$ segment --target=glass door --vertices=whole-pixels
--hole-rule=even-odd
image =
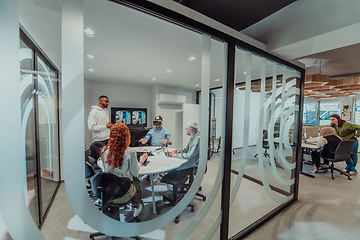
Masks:
[[[20,41],[20,74],[21,96],[21,107],[22,105],[21,114],[21,125],[24,143],[21,145],[24,146],[23,155],[26,162],[27,196],[27,202],[29,210],[36,224],[40,225],[39,216],[39,204],[38,197],[39,199],[37,176],[36,144],[35,117],[35,92],[36,94],[34,76],[32,69],[34,69],[34,51],[22,41]]]
[[[37,84],[38,126],[39,135],[38,139],[39,143],[41,188],[47,194],[42,194],[42,210],[44,214],[49,205],[57,187],[59,180],[59,162],[58,139],[58,109],[57,105],[58,101],[58,88],[57,73],[51,69],[47,63],[39,57],[37,57],[37,69],[38,73]]]
[[[27,194],[27,201],[29,210],[36,224],[39,226],[43,225],[44,218],[53,198],[60,181],[59,166],[59,133],[58,114],[59,110],[58,89],[58,74],[42,54],[32,41],[21,31],[20,52],[20,65],[21,107],[23,143],[23,156],[26,162]]]

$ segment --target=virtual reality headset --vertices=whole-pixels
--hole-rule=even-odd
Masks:
[[[155,117],[155,120],[153,121],[153,125],[157,125],[155,126],[162,125],[163,124],[162,119],[162,117],[160,116]]]
[[[159,126],[157,125],[162,125],[162,121],[156,120],[154,120],[153,123],[154,125]]]

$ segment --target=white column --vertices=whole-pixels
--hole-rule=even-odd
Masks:
[[[0,70],[2,74],[1,79],[1,96],[6,101],[11,102],[11,104],[1,104],[1,112],[4,113],[0,119],[1,132],[2,134],[0,142],[1,150],[0,187],[0,197],[1,201],[0,208],[2,217],[9,232],[13,239],[37,239],[41,240],[45,238],[38,229],[30,214],[25,200],[25,196],[27,189],[25,159],[23,160],[20,149],[24,146],[21,146],[21,121],[20,80],[19,45],[19,0],[0,0],[0,30],[1,34],[0,41]]]

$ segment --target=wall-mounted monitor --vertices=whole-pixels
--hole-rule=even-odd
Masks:
[[[147,127],[147,109],[145,108],[134,108],[116,107],[112,107],[111,110],[111,121],[112,123],[121,122],[128,126],[129,128],[140,127]]]

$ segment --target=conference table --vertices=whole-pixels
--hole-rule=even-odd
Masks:
[[[136,149],[137,152],[151,152],[154,156],[148,156],[149,163],[147,165],[140,168],[139,175],[146,175],[144,174],[150,175],[152,197],[153,213],[157,215],[155,199],[154,184],[154,178],[157,174],[171,171],[180,167],[180,165],[187,161],[186,159],[181,159],[173,157],[168,157],[166,153],[167,151],[170,152],[175,149],[170,148],[166,148],[162,149],[159,147],[155,147],[149,146],[151,147],[135,147],[131,149]]]
[[[300,168],[300,174],[313,178],[315,178],[315,176],[311,174],[306,173],[302,171],[304,159],[304,154],[308,154],[310,155],[313,150],[316,149],[317,149],[317,142],[319,138],[317,137],[312,138],[306,139],[305,144],[303,141],[301,144],[302,151],[301,154],[301,160],[303,161]],[[280,139],[278,138],[274,138],[274,143],[278,144],[280,143]]]

